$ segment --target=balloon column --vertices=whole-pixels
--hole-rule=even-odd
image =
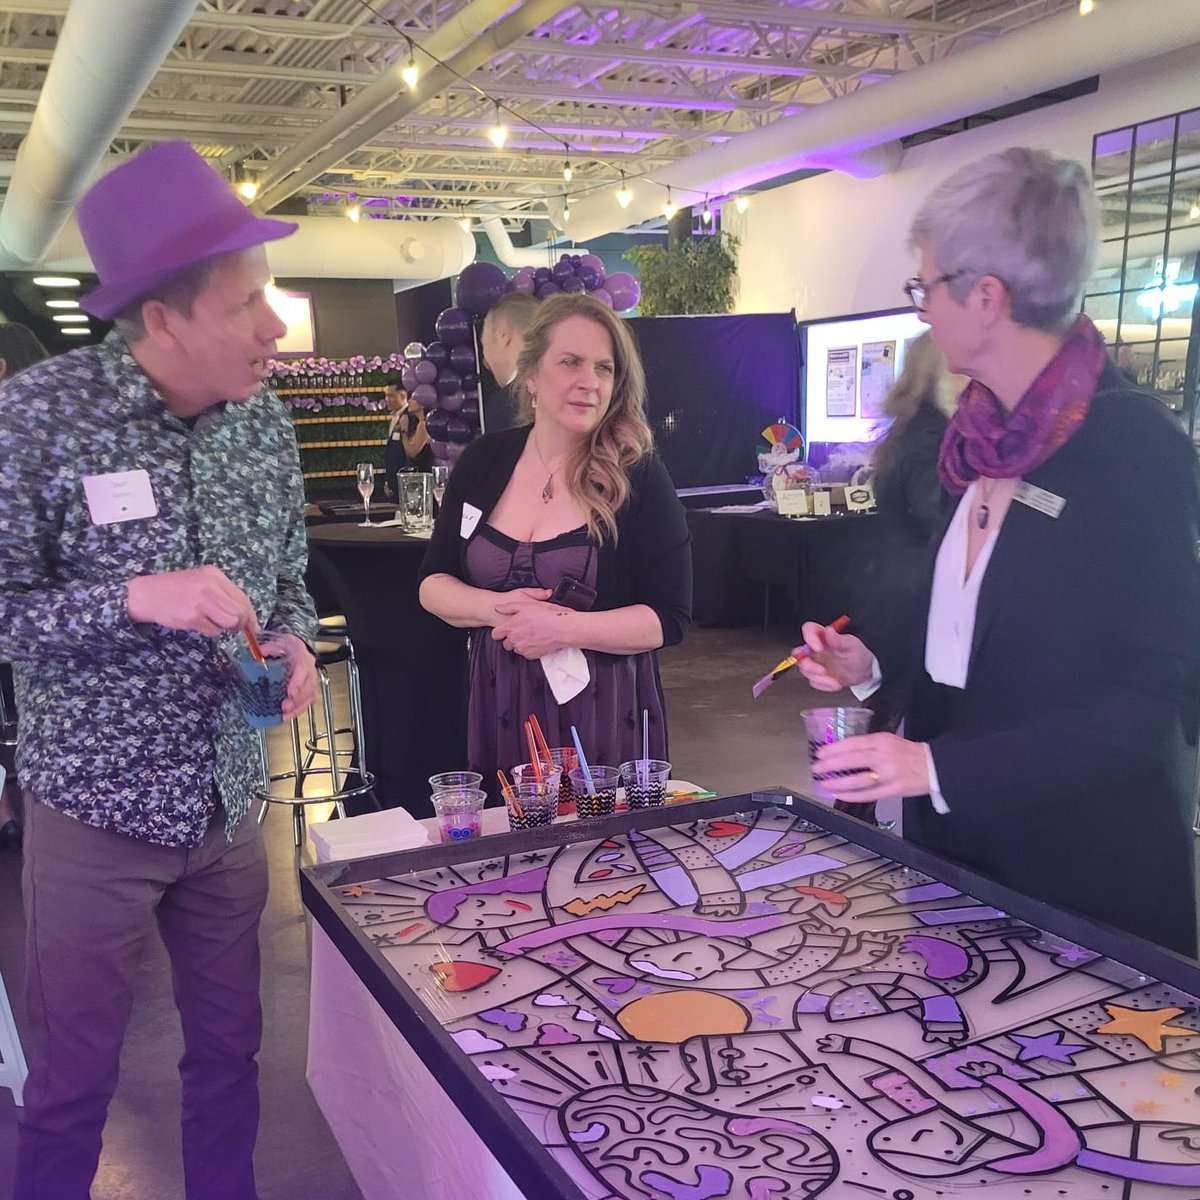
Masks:
[[[437,339],[426,345],[413,341],[405,347],[402,381],[410,396],[426,410],[426,424],[436,462],[452,465],[479,430],[479,389],[472,315],[460,308],[448,308],[438,315],[435,325]]]
[[[640,285],[632,275],[622,272],[606,275],[604,264],[597,255],[585,254],[562,254],[554,267],[521,267],[508,283],[506,290],[523,292],[541,299],[560,292],[571,293],[587,292],[619,313],[635,308],[640,298]]]
[[[412,341],[404,350],[403,384],[413,398],[427,410],[426,422],[436,462],[452,466],[479,431],[480,394],[474,322],[482,318],[507,292],[524,292],[542,299],[556,293],[587,293],[620,313],[636,307],[640,298],[640,285],[632,275],[622,272],[607,275],[601,258],[590,254],[562,254],[555,267],[521,267],[510,280],[497,265],[482,261],[469,264],[459,275],[455,294],[456,307],[444,310],[435,321],[437,339],[427,345]]]

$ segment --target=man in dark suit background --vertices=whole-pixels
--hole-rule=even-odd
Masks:
[[[488,312],[484,320],[480,344],[484,363],[494,378],[494,385],[483,396],[483,431],[490,432],[514,427],[517,416],[517,399],[513,386],[517,372],[517,359],[523,347],[525,332],[537,310],[539,302],[531,295],[514,291],[502,297]]]

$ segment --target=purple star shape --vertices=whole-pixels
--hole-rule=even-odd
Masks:
[[[1022,1047],[1017,1056],[1017,1062],[1027,1062],[1040,1057],[1064,1064],[1074,1065],[1073,1056],[1089,1048],[1088,1045],[1067,1043],[1063,1041],[1064,1035],[1060,1030],[1039,1035],[1026,1037],[1018,1034],[1010,1034],[1010,1039]]]

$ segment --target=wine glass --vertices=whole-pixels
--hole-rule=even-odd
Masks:
[[[433,495],[439,510],[441,506],[443,497],[448,480],[449,468],[447,464],[435,464],[432,469],[432,481]]]
[[[373,525],[370,516],[370,498],[375,488],[375,470],[372,463],[358,463],[356,467],[357,483],[357,488],[363,500],[364,505],[365,521],[358,523],[360,527]]]

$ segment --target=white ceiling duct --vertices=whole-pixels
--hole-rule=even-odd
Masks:
[[[350,278],[389,278],[399,284],[424,283],[456,275],[475,258],[475,239],[450,218],[431,221],[364,219],[357,223],[344,219],[305,217],[296,219],[300,227],[292,236],[272,242],[267,249],[272,272],[279,277]],[[91,272],[92,266],[74,221],[69,222],[41,261],[45,268],[65,272]]]
[[[499,262],[506,267],[518,269],[526,266],[541,267],[552,265],[552,258],[546,246],[523,248],[515,247],[500,217],[486,217],[479,222],[488,237]],[[574,245],[570,248],[572,253],[587,253],[586,247]]]
[[[20,149],[0,218],[0,269],[20,269],[38,263],[89,184],[92,172],[187,23],[196,5],[196,0],[74,0],[64,20],[30,128]]]
[[[897,139],[1096,74],[1127,66],[1200,42],[1200,0],[1156,0],[1150,7],[1142,0],[1106,0],[1085,17],[1070,9],[985,43],[736,137],[720,145],[653,171],[653,182],[629,180],[634,199],[625,210],[616,203],[616,185],[596,191],[571,204],[569,230],[573,238],[589,239],[660,215],[669,184],[677,202],[727,194],[806,168],[831,168],[857,174],[877,173],[898,161]],[[556,223],[565,230],[559,203],[555,212]]]

